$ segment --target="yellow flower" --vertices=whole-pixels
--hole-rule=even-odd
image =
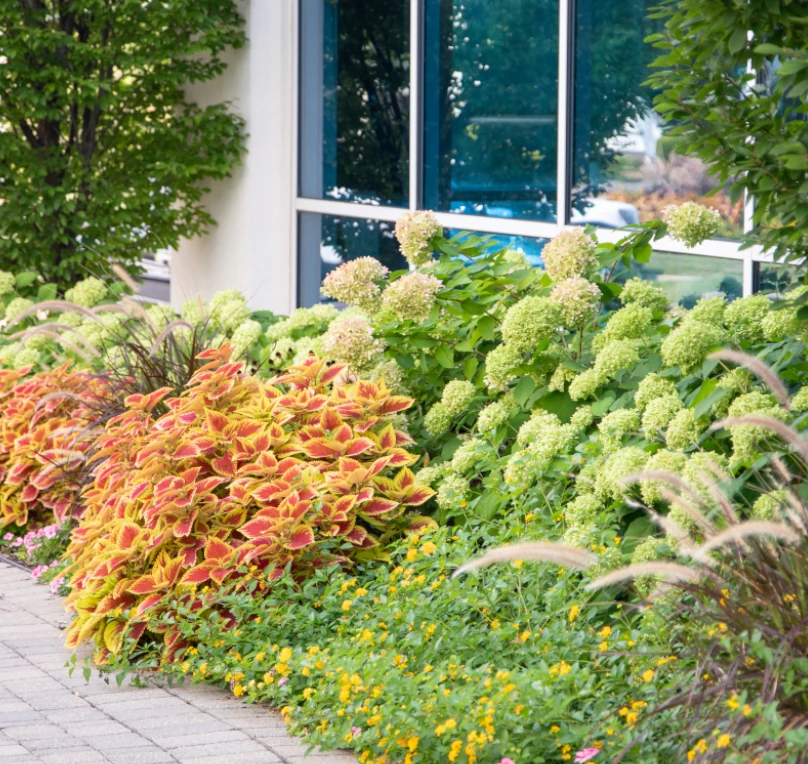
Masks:
[[[456,740],[452,742],[448,756],[449,762],[455,762],[459,755],[462,750],[462,741]]]
[[[642,673],[642,677],[643,681],[648,682],[652,681],[654,679],[655,673],[653,669],[649,669]]]
[[[362,587],[360,587],[355,590],[354,595],[358,597],[361,596],[368,594],[368,590]]]
[[[417,750],[419,743],[419,736],[411,736],[407,741],[406,745],[410,752],[414,752]]]
[[[731,697],[731,698],[727,700],[726,704],[731,710],[735,711],[739,707],[739,703],[735,695]]]
[[[406,557],[409,562],[414,562],[417,558],[418,554],[418,550],[414,548],[410,548],[407,552]]]
[[[532,633],[528,630],[524,630],[519,636],[519,637],[522,642],[526,642],[530,637]]]
[[[743,707],[742,711],[744,716],[748,716],[752,713],[752,709],[750,705],[746,703]]]
[[[314,693],[314,689],[310,687],[308,687],[303,690],[303,695],[305,699],[307,699],[311,698]]]
[[[554,734],[560,731],[560,727],[556,725],[552,725],[549,730],[551,734]]]
[[[578,605],[574,605],[570,610],[568,618],[569,622],[573,622],[580,612],[580,608]]]
[[[599,634],[603,639],[607,638],[612,635],[612,630],[610,626],[606,625],[608,626],[604,626],[600,631]]]
[[[347,599],[342,602],[341,609],[346,612],[350,610],[352,604],[352,600],[348,599]]]
[[[599,647],[600,651],[604,651],[608,649],[608,641],[604,641],[600,643]]]
[[[238,697],[242,696],[244,692],[244,687],[240,684],[236,684],[233,689],[233,694]]]
[[[425,542],[421,547],[421,553],[428,556],[433,554],[437,550],[437,546],[432,542]]]
[[[727,747],[730,743],[731,739],[729,734],[724,734],[720,735],[716,743],[718,748],[723,748]]]
[[[525,519],[526,522],[531,522],[535,517],[535,513],[529,512],[531,513],[526,514]]]
[[[524,563],[522,560],[515,560],[513,561],[512,562],[512,566],[517,569],[522,567]]]
[[[285,647],[280,651],[279,658],[279,663],[287,663],[293,657],[293,652],[291,648]]]

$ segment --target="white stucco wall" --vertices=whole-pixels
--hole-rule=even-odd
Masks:
[[[294,0],[240,0],[241,11],[247,21],[246,30],[249,41],[243,49],[231,52],[228,57],[230,66],[223,76],[214,81],[189,88],[188,98],[202,105],[222,101],[231,101],[233,109],[246,118],[249,137],[243,165],[235,170],[231,179],[213,184],[204,204],[219,224],[207,235],[184,241],[172,258],[171,300],[175,306],[198,294],[206,299],[220,289],[233,288],[242,290],[254,308],[286,313],[295,306],[295,224],[293,191],[294,175],[294,53],[295,15]]]

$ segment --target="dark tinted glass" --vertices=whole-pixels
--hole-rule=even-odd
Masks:
[[[666,134],[662,121],[652,110],[654,93],[642,84],[650,74],[649,65],[659,53],[643,39],[658,30],[659,21],[647,19],[649,12],[658,5],[658,0],[577,0],[575,22],[572,194],[571,222],[613,227],[660,218],[665,206],[695,200],[719,211],[726,222],[719,236],[733,236],[742,233],[742,201],[733,204],[724,187],[711,197],[706,195],[719,184],[700,159],[681,155],[675,138]]]
[[[460,213],[554,221],[556,201],[559,0],[425,0],[424,173],[424,205],[429,208]]]
[[[307,307],[327,299],[320,294],[320,284],[327,274],[343,262],[363,256],[375,257],[392,271],[408,268],[407,263],[400,253],[394,234],[394,224],[382,221],[337,217],[312,213],[301,213],[299,217],[299,278],[298,293],[300,306]]]
[[[301,0],[300,159],[300,192],[302,196],[407,206],[408,192],[409,98],[409,0]]]
[[[755,291],[763,294],[774,295],[781,295],[800,285],[801,281],[800,267],[775,263],[756,263]]]

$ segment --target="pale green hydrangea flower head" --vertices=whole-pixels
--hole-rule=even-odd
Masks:
[[[332,322],[328,329],[322,336],[322,344],[324,353],[335,361],[348,364],[356,373],[375,365],[385,348],[385,343],[380,339],[375,337],[373,328],[366,319],[348,317]]]
[[[575,377],[570,384],[568,391],[570,398],[574,401],[585,400],[592,397],[602,385],[608,381],[600,374],[593,369],[588,369]]]
[[[597,285],[581,277],[572,277],[559,282],[552,289],[550,299],[559,305],[563,321],[563,325],[569,329],[576,330],[594,319],[600,306],[602,294]]]
[[[269,342],[273,343],[279,340],[292,337],[293,330],[293,326],[290,319],[285,319],[269,326],[265,332],[265,336]]]
[[[440,436],[450,429],[454,421],[452,416],[447,410],[443,403],[437,401],[429,410],[424,418],[424,426],[428,434],[434,437]]]
[[[506,344],[501,344],[491,350],[486,357],[485,366],[485,382],[490,389],[499,390],[505,389],[508,383],[515,375],[516,369],[522,364],[522,355],[518,349],[512,345]]]
[[[456,474],[450,474],[445,477],[438,488],[436,496],[436,501],[439,507],[444,510],[459,509],[463,509],[467,504],[470,493],[470,487],[467,480]]]
[[[598,520],[600,514],[604,508],[603,503],[595,494],[587,493],[583,493],[578,495],[575,499],[568,503],[565,509],[564,516],[567,524],[573,526],[588,525]]]
[[[32,334],[25,338],[22,344],[27,348],[32,348],[41,351],[46,349],[54,343],[54,340],[46,335],[42,334]]]
[[[694,320],[687,319],[663,340],[660,350],[664,365],[668,367],[680,367],[684,373],[703,362],[711,348],[722,343],[724,339],[724,332],[722,328],[716,325]]]
[[[514,266],[512,271],[532,269],[533,267],[525,254],[520,251],[509,249],[502,254],[503,261],[511,264]]]
[[[15,275],[9,272],[0,270],[0,296],[13,292],[16,285],[16,280]]]
[[[598,426],[604,453],[608,453],[618,450],[622,444],[622,438],[627,435],[636,433],[640,425],[640,418],[638,410],[625,408],[616,410],[604,416]]]
[[[289,337],[285,337],[274,342],[270,354],[271,359],[276,363],[280,363],[284,365],[292,360],[297,350],[297,345],[296,341]]]
[[[602,348],[596,356],[593,371],[603,379],[612,379],[620,372],[638,364],[640,359],[639,355],[638,344],[636,340],[614,340]]]
[[[702,429],[697,419],[693,410],[688,407],[679,411],[672,419],[669,424],[665,433],[665,440],[669,448],[678,451],[683,451],[697,444],[700,437]]]
[[[721,217],[718,212],[692,201],[677,205],[669,205],[663,211],[663,217],[667,223],[669,235],[689,248],[693,248],[716,234],[721,223]]]
[[[152,329],[155,333],[161,332],[170,323],[178,319],[176,312],[171,307],[164,305],[159,305],[155,304],[146,308],[146,314]]]
[[[808,330],[808,323],[798,318],[796,309],[789,307],[778,309],[771,308],[769,312],[761,321],[761,329],[766,340],[770,342],[789,337],[801,335]]]
[[[638,303],[630,303],[611,315],[606,325],[595,337],[592,343],[592,348],[596,353],[613,341],[617,340],[641,338],[652,323],[652,314],[651,309]]]
[[[91,276],[79,282],[65,292],[65,300],[87,308],[94,307],[105,299],[109,294],[109,290],[106,283],[102,280],[96,277]]]
[[[578,375],[575,371],[566,367],[559,365],[551,375],[548,385],[548,390],[552,392],[556,391],[563,392],[566,387],[567,383],[572,381]]]
[[[774,436],[770,430],[762,426],[749,424],[737,424],[729,428],[732,438],[734,462],[739,463],[753,463],[761,454],[763,444]],[[753,415],[768,417],[780,421],[786,421],[788,417],[787,412],[778,406],[773,396],[756,391],[740,395],[730,404],[727,415],[732,418]]]
[[[38,366],[41,360],[41,356],[39,351],[32,347],[22,347],[13,357],[12,364],[12,368],[16,369],[20,369],[27,366]]]
[[[639,385],[634,397],[635,405],[641,412],[655,399],[669,395],[676,395],[676,385],[670,380],[662,377],[655,373],[650,373],[643,378]]]
[[[476,428],[479,433],[485,435],[493,435],[499,427],[505,424],[508,420],[510,412],[514,405],[514,402],[510,395],[489,404],[481,410],[477,417]]]
[[[80,313],[70,311],[72,312],[66,312],[59,314],[57,321],[59,324],[73,328],[77,328],[82,322],[84,318]]]
[[[627,281],[624,285],[620,297],[621,302],[625,305],[632,304],[637,304],[646,308],[654,312],[664,312],[670,303],[669,299],[664,291],[650,282],[635,277]]]
[[[408,212],[399,217],[396,223],[395,232],[403,256],[413,267],[419,267],[427,264],[432,261],[432,241],[443,234],[442,227],[433,213],[428,211],[418,211],[416,212]]]
[[[642,420],[642,427],[648,436],[656,436],[670,424],[674,418],[684,407],[678,395],[674,394],[669,394],[655,399],[648,403],[645,409]]]
[[[322,337],[302,337],[294,343],[294,355],[292,359],[292,365],[301,365],[312,355],[319,357],[324,355]]]
[[[562,536],[562,543],[572,547],[589,550],[591,546],[599,536],[600,529],[595,523],[569,526]]]
[[[721,375],[716,382],[716,387],[730,390],[736,393],[745,393],[752,386],[752,379],[750,374],[746,369],[740,368],[734,368]]]
[[[725,312],[727,304],[723,297],[717,297],[702,298],[696,304],[687,314],[687,319],[723,326]]]
[[[215,329],[227,333],[233,332],[250,317],[251,311],[243,294],[236,290],[224,290],[215,294],[209,303],[210,315],[210,322]]]
[[[465,380],[453,380],[446,385],[443,391],[441,401],[444,407],[450,416],[458,416],[467,410],[475,396],[475,388],[472,382]]]
[[[803,413],[808,410],[808,385],[801,387],[797,393],[792,399],[791,404],[792,410],[797,413]]]
[[[521,426],[517,434],[516,442],[519,446],[524,447],[531,443],[544,437],[548,432],[562,425],[559,419],[555,414],[539,409],[532,414],[530,419]]]
[[[557,283],[573,277],[588,277],[594,274],[598,269],[599,264],[595,254],[596,248],[596,242],[580,228],[576,228],[559,233],[542,249],[542,259],[546,271],[553,281]]]
[[[384,381],[387,387],[392,391],[401,393],[405,391],[405,377],[404,370],[393,360],[389,360],[381,363],[372,369],[369,374],[370,381]]]
[[[417,484],[431,487],[439,480],[447,475],[447,462],[439,465],[430,465],[419,470],[415,476]]]
[[[181,307],[181,313],[182,319],[194,326],[199,325],[206,320],[209,314],[208,308],[201,298],[198,297],[187,300]]]
[[[789,510],[788,491],[779,489],[760,496],[753,504],[751,514],[753,518],[761,520],[775,521],[779,521],[783,519],[783,513]]]
[[[459,474],[465,474],[469,472],[476,471],[481,461],[491,456],[492,452],[491,446],[484,441],[477,438],[472,438],[459,446],[453,456],[450,464],[453,471]]]
[[[343,263],[328,274],[322,283],[321,292],[326,296],[372,313],[378,308],[381,295],[381,289],[379,283],[388,277],[389,270],[379,261],[371,257],[360,257]]]
[[[528,296],[508,309],[503,321],[501,329],[505,343],[523,353],[533,352],[542,340],[554,337],[559,329],[563,324],[563,315],[560,307],[549,298],[534,296]]]
[[[655,537],[649,537],[637,545],[634,550],[631,560],[631,565],[637,565],[645,563],[654,562],[662,558],[664,549],[666,545],[664,541]],[[661,580],[659,576],[642,576],[635,578],[634,583],[636,590],[643,596],[648,596],[659,584]]]
[[[570,420],[571,425],[580,431],[586,430],[594,421],[595,416],[592,410],[591,406],[585,405],[576,409]]]
[[[633,473],[642,472],[650,456],[644,450],[636,446],[629,446],[619,449],[610,455],[603,466],[598,472],[595,481],[595,492],[602,500],[611,499],[617,501],[623,500],[632,487],[621,484],[624,479]]]
[[[12,299],[6,307],[4,317],[6,321],[10,322],[20,314],[32,307],[33,303],[30,299],[23,297],[17,297]]]
[[[681,452],[662,449],[652,455],[646,466],[646,471],[661,471],[680,476],[687,462],[687,456]],[[640,483],[641,494],[644,502],[649,506],[663,502],[663,497],[661,491],[662,487],[671,488],[662,481],[656,480],[645,480]]]
[[[715,505],[715,499],[708,487],[708,483],[716,483],[728,476],[729,461],[722,453],[697,451],[688,456],[688,460],[682,472],[684,479],[699,495],[706,505],[711,506]]]
[[[247,320],[240,325],[233,333],[230,339],[230,344],[234,347],[233,357],[237,358],[246,354],[249,350],[260,338],[262,334],[262,328],[259,322],[252,320]]]
[[[762,342],[765,338],[762,323],[770,312],[771,302],[767,296],[757,294],[737,299],[729,304],[724,313],[724,320],[726,325],[739,341],[754,343]]]
[[[383,305],[388,309],[400,320],[421,323],[429,318],[438,291],[443,287],[443,283],[433,276],[416,271],[403,276],[387,286],[382,296]]]

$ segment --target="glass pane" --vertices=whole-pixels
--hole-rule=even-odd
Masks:
[[[556,199],[558,59],[558,0],[425,0],[424,173],[424,204],[428,208],[459,213],[549,221],[556,220]]]
[[[409,0],[301,0],[300,193],[304,196],[403,206],[408,205],[409,87]]]
[[[478,232],[472,232],[476,236],[487,239],[492,245],[494,251],[506,247],[515,252],[522,253],[533,267],[543,267],[541,252],[550,239],[500,234],[493,234]],[[467,232],[456,229],[446,229],[444,234],[447,238],[451,238],[459,234]]]
[[[756,263],[756,292],[769,295],[781,295],[801,284],[800,269],[796,266],[772,263],[770,264]]]
[[[631,268],[619,275],[616,280],[621,283],[630,278],[636,276],[655,283],[666,292],[672,302],[690,309],[700,298],[723,295],[729,302],[743,296],[743,261],[720,258],[655,252],[647,264],[632,263]]]
[[[392,271],[408,268],[407,262],[400,253],[397,240],[394,235],[394,223],[352,218],[343,218],[312,213],[301,213],[299,217],[299,270],[298,289],[299,305],[305,307],[330,299],[320,294],[320,285],[325,276],[343,262],[363,256],[375,257]]]
[[[653,93],[642,84],[650,73],[649,66],[659,52],[643,41],[646,36],[658,30],[659,21],[649,20],[646,15],[659,4],[657,0],[578,0],[576,16],[572,190],[571,222],[616,227],[660,217],[665,206],[695,200],[719,211],[725,222],[721,236],[726,237],[742,234],[742,201],[733,205],[726,190],[722,188],[713,196],[705,196],[719,184],[699,159],[678,154],[676,140],[667,134],[659,117],[652,110]]]

